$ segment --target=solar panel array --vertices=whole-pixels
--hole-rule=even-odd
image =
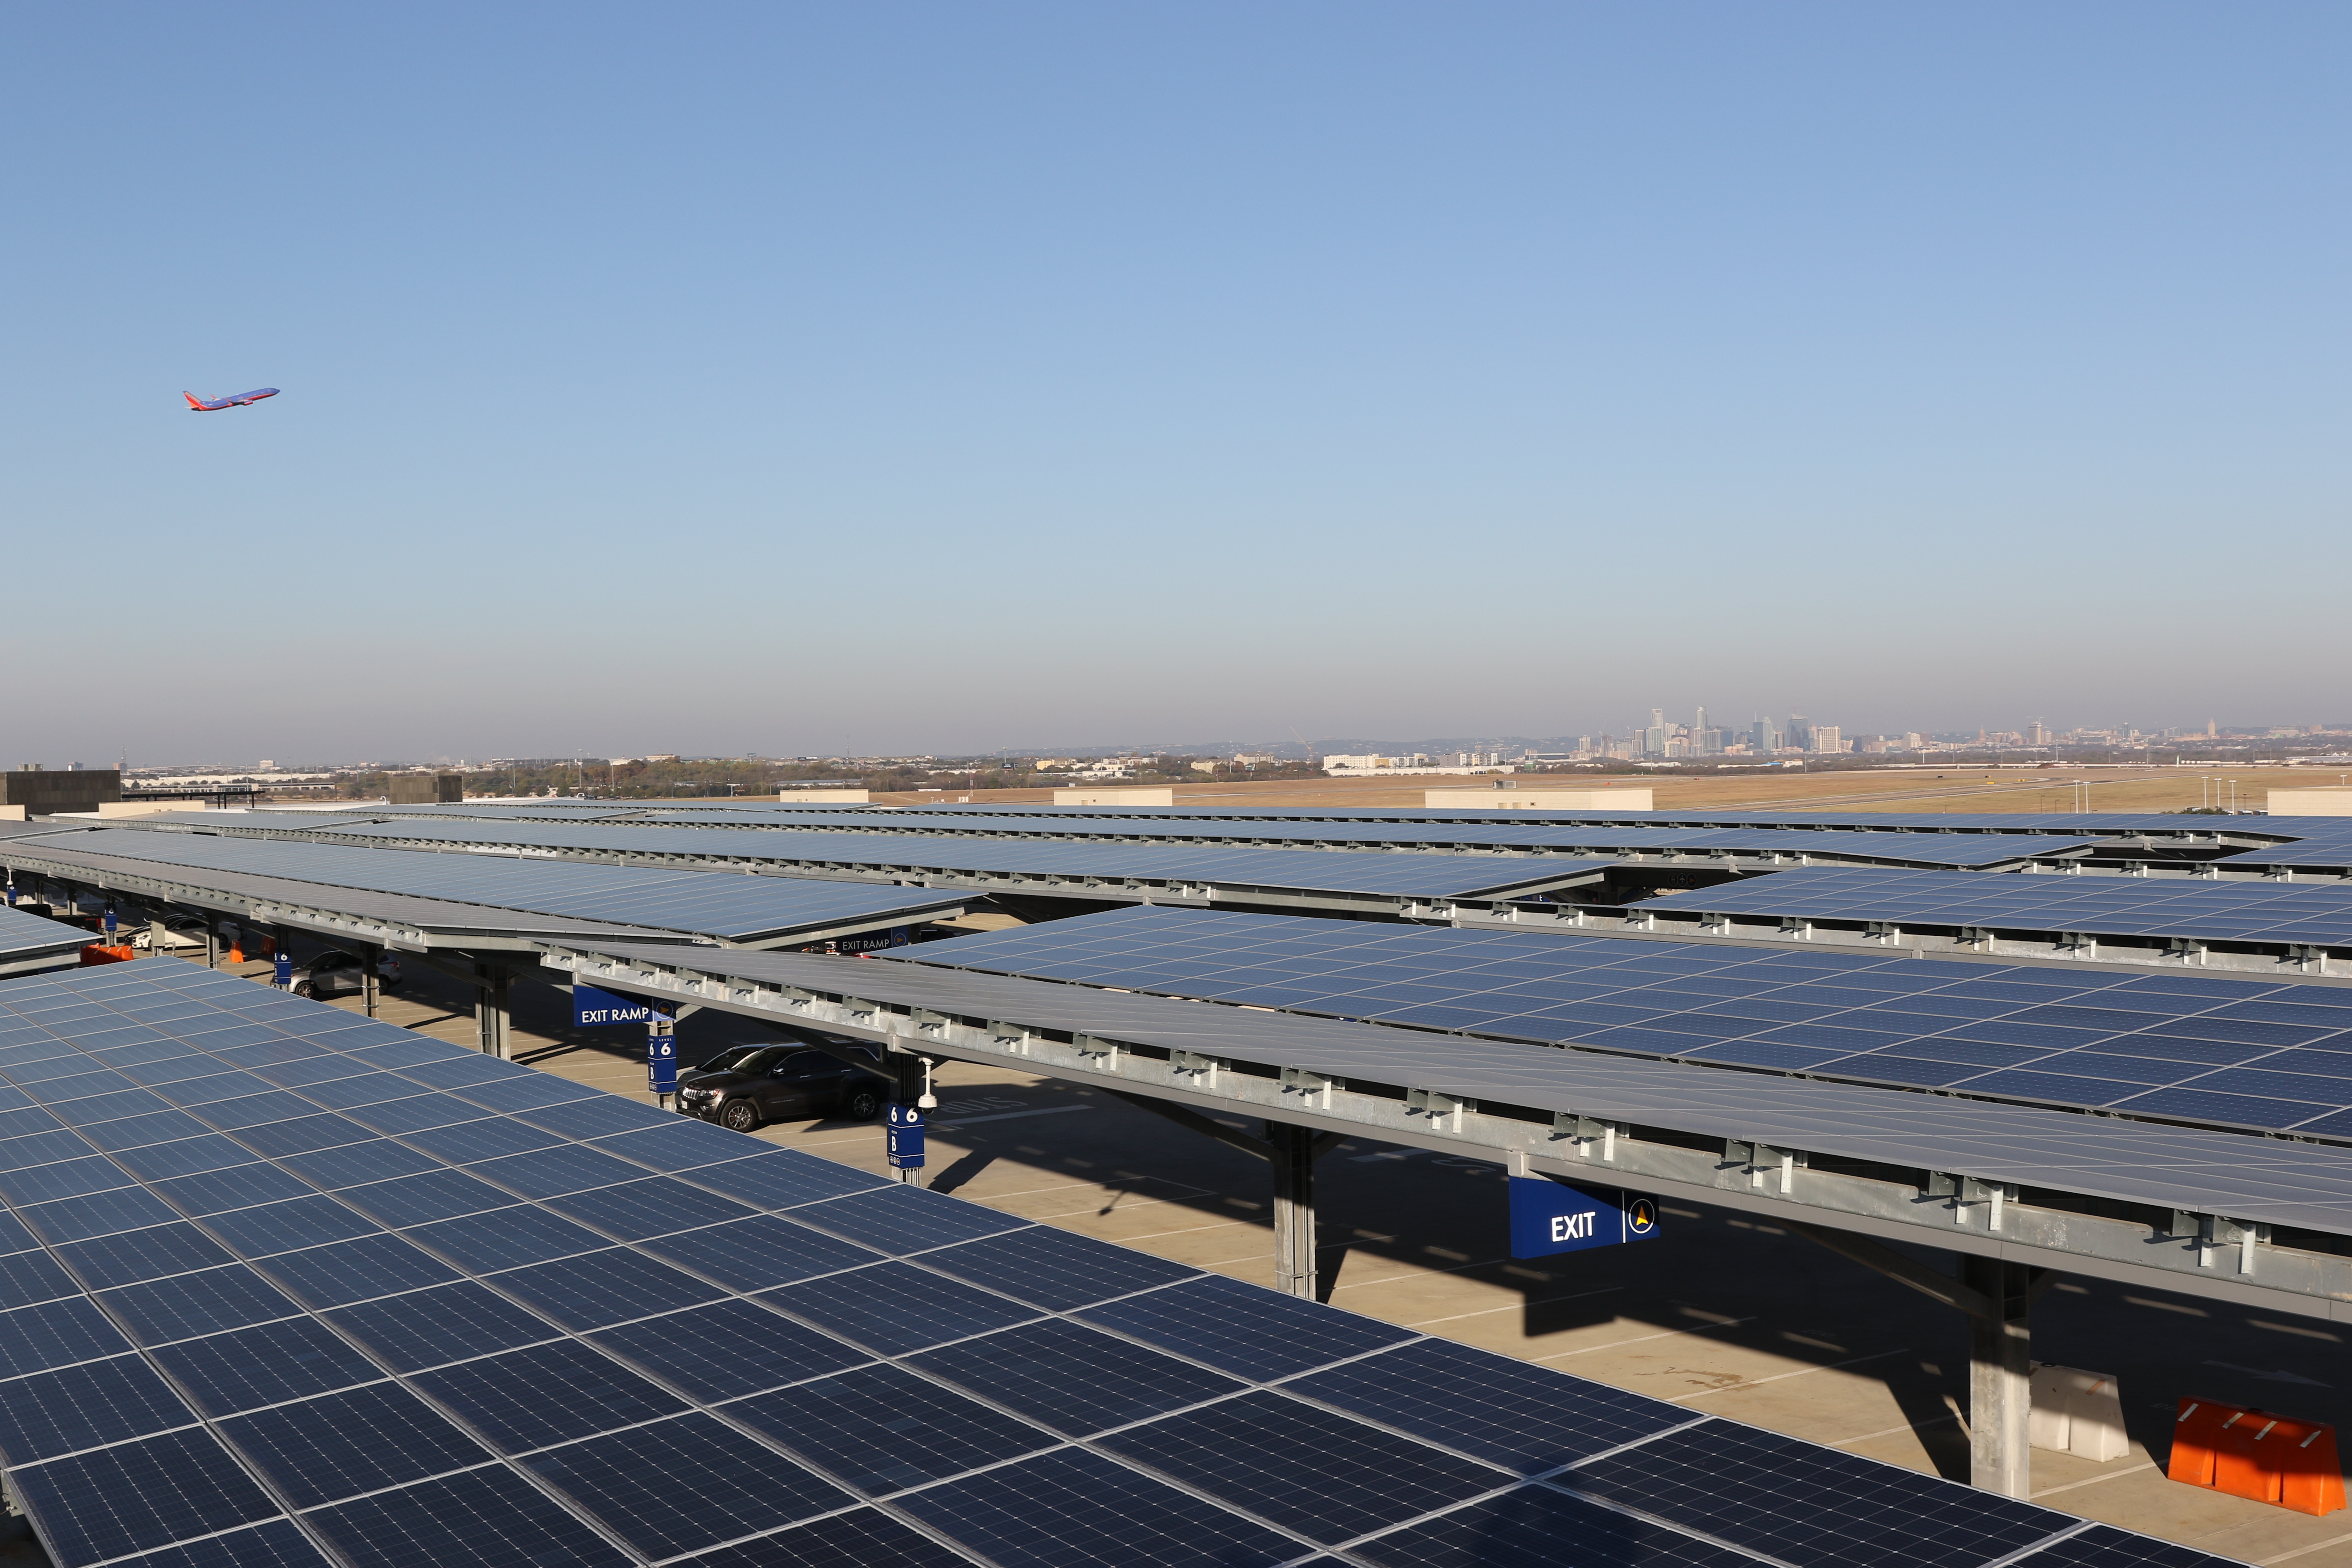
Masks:
[[[1278,823],[973,816],[932,811],[898,810],[863,815],[856,824],[860,832],[952,834],[1072,841],[1103,840],[1421,849],[1509,850],[1609,856],[1633,854],[1704,856],[1721,853],[1805,855],[1927,865],[1977,866],[2001,864],[2088,847],[2094,840],[2069,837],[1603,826],[1512,821],[1423,825],[1372,822]],[[814,812],[656,814],[642,820],[665,826],[840,832],[843,819]]]
[[[1139,908],[891,952],[894,960],[1442,1031],[1612,1050],[1725,1067],[1760,1068],[2048,1105],[2104,1109],[2221,1127],[2282,1130],[2352,1141],[2352,991],[2315,984],[1976,963],[1821,951],[1780,952],[1618,937],[1394,926],[1217,911]]]
[[[1631,1562],[1841,1568],[2088,1563],[2087,1551],[2187,1568],[2220,1560],[1602,1386],[907,1187],[168,959],[0,985],[0,1460],[60,1567],[252,1568],[672,1563],[704,1568],[916,1563],[1245,1565],[1349,1560],[1378,1564],[1551,1562],[1567,1541]]]
[[[612,867],[472,855],[420,853],[289,840],[130,829],[70,830],[0,847],[29,853],[55,847],[167,865],[246,872],[320,884],[751,941],[798,930],[903,918],[957,901],[923,890],[847,881],[734,875],[704,870]]]
[[[1903,871],[1869,868],[1804,868],[1780,871],[1765,877],[1644,900],[1633,909],[1927,925],[2231,942],[2352,946],[2352,890],[2338,887],[2121,877]]]
[[[881,868],[918,874],[1034,877],[1084,883],[1087,879],[1188,882],[1230,887],[1408,898],[1475,897],[1552,885],[1598,870],[1602,862],[1570,862],[1549,856],[1411,856],[1370,852],[1076,844],[821,832],[767,835],[728,829],[633,825],[403,820],[354,828],[340,837],[363,843],[416,842],[506,846],[623,855],[708,857],[751,865]]]
[[[89,933],[79,928],[0,904],[0,964],[36,959],[45,955],[76,951],[94,940]]]
[[[1595,809],[1537,810],[1460,808],[1173,805],[1055,806],[1038,803],[961,804],[927,803],[913,807],[793,807],[788,803],[730,803],[729,809],[748,813],[761,810],[922,812],[961,816],[1085,820],[1447,823],[1528,822],[1538,824],[1613,824],[1630,826],[1748,827],[2017,834],[2252,834],[2290,838],[2305,831],[2313,819],[2269,818],[2257,816],[2218,817],[2174,813],[1908,813],[1877,810],[1828,812]]]

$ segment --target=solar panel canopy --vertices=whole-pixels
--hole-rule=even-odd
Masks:
[[[861,833],[928,833],[1078,841],[1087,840],[1391,848],[1570,852],[1601,857],[1627,854],[1684,855],[1783,853],[1925,865],[1984,866],[2084,849],[2095,840],[2054,835],[2009,836],[1824,830],[1799,833],[1765,828],[1735,829],[1535,823],[1515,821],[1458,823],[1323,822],[968,816],[941,811],[897,809],[862,813],[855,826]],[[825,813],[778,811],[654,814],[640,819],[649,825],[843,832],[845,818]]]
[[[77,952],[93,939],[82,929],[0,904],[0,970]]]
[[[1466,857],[1271,848],[1023,842],[838,832],[759,834],[730,829],[615,824],[436,822],[387,822],[351,830],[344,837],[357,843],[427,842],[521,847],[627,855],[712,857],[746,863],[841,865],[990,876],[1181,881],[1253,888],[1412,898],[1470,898],[1558,885],[1593,873],[1606,863],[1532,855]]]
[[[1629,1562],[1832,1565],[2074,1563],[2084,1542],[2189,1565],[2217,1562],[2035,1507],[1752,1429],[910,1188],[166,959],[0,984],[0,1464],[60,1566],[597,1564],[1291,1563],[1340,1551],[1375,1563],[1456,1561],[1464,1540],[1495,1542],[1488,1562],[1570,1533]]]
[[[1753,879],[1645,900],[1635,909],[2005,929],[2094,932],[2109,935],[2352,947],[2352,889],[2337,887],[2104,876],[1902,871],[1870,868],[1800,868]]]
[[[961,901],[925,890],[842,880],[734,875],[707,870],[610,867],[487,855],[446,855],[299,841],[133,829],[72,830],[18,845],[20,849],[59,848],[167,865],[266,875],[331,886],[532,911],[568,918],[698,932],[739,941],[757,941],[803,930],[909,918]]]
[[[1574,1045],[1731,1068],[1767,1068],[2035,1103],[2105,1109],[2222,1127],[2283,1130],[2352,1142],[2352,992],[2317,984],[2002,965],[1814,950],[1791,952],[1630,938],[1388,925],[1146,907],[892,951],[894,960],[1528,1042]]]

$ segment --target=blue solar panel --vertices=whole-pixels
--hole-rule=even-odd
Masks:
[[[296,1303],[247,1267],[232,1264],[105,1291],[100,1298],[143,1344],[157,1344],[287,1317],[300,1311]]]
[[[520,1202],[512,1194],[462,1172],[444,1170],[341,1189],[336,1196],[342,1202],[388,1226],[402,1227],[506,1207]]]
[[[754,1291],[877,1261],[875,1252],[772,1215],[760,1215],[719,1226],[662,1237],[643,1242],[646,1251],[738,1290]]]
[[[709,1546],[842,1508],[853,1495],[781,1458],[773,1450],[698,1412],[543,1452],[523,1462],[640,1552],[657,1559]]]
[[[1194,1277],[1197,1269],[1045,1226],[1037,1226],[927,1253],[922,1260],[928,1267],[1049,1310],[1066,1310]]]
[[[563,1341],[467,1362],[417,1375],[415,1385],[450,1408],[505,1451],[520,1453],[684,1412],[689,1405],[673,1393],[574,1341]]]
[[[1058,1445],[1056,1436],[933,1384],[900,1367],[879,1364],[726,1405],[727,1415],[772,1438],[860,1492],[879,1496]]]
[[[92,1289],[102,1289],[211,1268],[231,1261],[231,1255],[191,1224],[168,1224],[56,1247],[56,1255]]]
[[[1582,1560],[1594,1563],[1639,1564],[1643,1568],[1753,1568],[1759,1559],[1696,1539],[1653,1521],[1619,1512],[1549,1487],[1524,1487],[1355,1546],[1350,1554],[1382,1568],[1557,1568],[1564,1542],[1572,1542]]]
[[[1287,1375],[1417,1337],[1409,1331],[1256,1289],[1220,1276],[1205,1277],[1079,1312],[1076,1316],[1108,1330],[1223,1371],[1259,1380]]]
[[[1287,1393],[1389,1426],[1524,1475],[1536,1475],[1687,1423],[1692,1413],[1671,1405],[1444,1340],[1422,1340],[1286,1383]],[[1461,1398],[1429,1400],[1425,1391],[1437,1384],[1460,1389]]]
[[[628,1241],[752,1218],[758,1210],[676,1179],[657,1176],[546,1199],[547,1206]]]
[[[910,1363],[1069,1436],[1079,1436],[1241,1392],[1246,1385],[1223,1374],[1096,1330],[1057,1319],[1025,1325],[942,1347],[910,1358]]]
[[[479,1283],[467,1280],[409,1294],[379,1300],[323,1313],[322,1318],[359,1342],[394,1370],[405,1372],[537,1343],[556,1336],[551,1324]]]
[[[173,1343],[152,1352],[157,1363],[191,1392],[204,1411],[218,1416],[379,1380],[382,1371],[321,1323],[305,1315]]]
[[[881,1251],[904,1255],[1025,1227],[1030,1222],[946,1198],[920,1188],[897,1184],[794,1209],[793,1218]]]
[[[588,1525],[511,1470],[493,1465],[317,1510],[306,1518],[356,1568],[632,1568],[633,1560]]]
[[[205,1223],[211,1233],[247,1258],[260,1258],[329,1242],[347,1240],[378,1232],[381,1227],[340,1204],[316,1195],[212,1215]]]
[[[282,1287],[312,1308],[328,1308],[454,1280],[458,1275],[445,1264],[396,1236],[382,1235],[272,1257],[257,1266]]]
[[[1089,1568],[1108,1563],[1139,1563],[1180,1568],[1271,1568],[1304,1555],[1299,1542],[1094,1454],[1066,1448],[908,1494],[897,1503],[907,1513],[1011,1568]]]
[[[185,1430],[10,1470],[10,1481],[17,1495],[38,1518],[63,1568],[95,1563],[275,1517],[281,1510],[207,1431]]]
[[[162,1376],[137,1355],[123,1355],[13,1381],[0,1403],[0,1454],[11,1467],[192,1425],[190,1411]]]
[[[2065,1515],[1928,1477],[1841,1455],[1825,1458],[1808,1444],[1753,1428],[1712,1421],[1580,1466],[1559,1479],[1564,1487],[1786,1562],[1889,1561],[1927,1568],[1970,1568],[2022,1550],[2073,1523]]]
[[[1275,1523],[1330,1546],[1459,1503],[1505,1486],[1514,1479],[1502,1471],[1271,1393],[1258,1391],[1100,1437],[1098,1447]]]
[[[2130,1112],[2153,1117],[2352,1138],[2352,1007],[2340,989],[2317,984],[1986,964],[1902,955],[1677,944],[1628,937],[1402,927],[1240,913],[1146,909],[1115,911],[903,950],[889,956],[908,962],[1549,1044]],[[1286,980],[1276,997],[1262,979],[1277,969]],[[1999,878],[2002,882],[2085,879]]]
[[[80,1289],[58,1264],[44,1251],[31,1251],[0,1257],[0,1310],[79,1294]]]
[[[483,1447],[417,1395],[387,1381],[227,1418],[218,1428],[299,1508],[311,1507],[481,1463],[490,1457]]]
[[[721,1548],[683,1562],[677,1568],[867,1568],[884,1563],[895,1568],[961,1568],[971,1560],[871,1509],[857,1509],[772,1533],[755,1541]]]
[[[745,1300],[728,1300],[672,1315],[626,1324],[592,1335],[593,1342],[625,1356],[696,1398],[713,1401],[729,1399],[816,1377],[870,1361],[868,1353]]]
[[[237,1158],[225,1169],[205,1163],[199,1174],[180,1174],[169,1170],[151,1175],[141,1168],[144,1151],[116,1156],[116,1161],[148,1180],[158,1194],[186,1213],[198,1215],[312,1194],[316,1189],[278,1167],[256,1161],[249,1152],[221,1139],[224,1152],[233,1151]],[[213,1140],[191,1140],[210,1144]]]
[[[154,1552],[137,1560],[139,1568],[327,1568],[328,1561],[290,1520],[280,1519]]]
[[[689,1179],[696,1184],[764,1208],[785,1208],[854,1193],[878,1189],[887,1184],[882,1179],[831,1162],[788,1151],[776,1151],[694,1168]]]
[[[510,1271],[498,1277],[499,1288],[529,1304],[535,1310],[569,1329],[586,1331],[716,1300],[725,1292],[641,1254],[617,1248]]]
[[[1004,1299],[898,1262],[883,1262],[861,1269],[822,1277],[764,1293],[761,1298],[784,1311],[881,1355],[898,1355],[1029,1320],[1037,1314]]]

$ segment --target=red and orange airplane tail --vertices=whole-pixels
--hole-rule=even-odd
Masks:
[[[184,391],[184,396],[191,410],[195,411],[205,411],[203,404],[191,394]]]

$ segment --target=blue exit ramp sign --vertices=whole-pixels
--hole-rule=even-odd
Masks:
[[[1655,1237],[1659,1231],[1659,1210],[1654,1198],[1613,1189],[1584,1188],[1552,1177],[1509,1177],[1511,1252],[1515,1258],[1527,1258]]]

